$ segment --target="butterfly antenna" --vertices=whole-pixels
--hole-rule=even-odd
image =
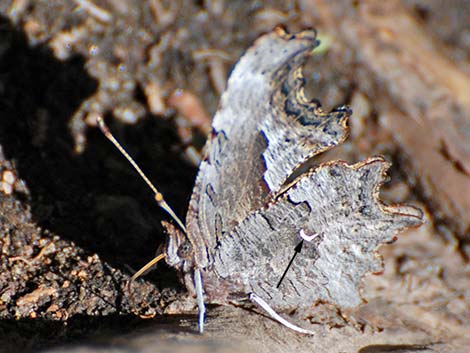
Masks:
[[[148,178],[137,164],[133,159],[121,145],[112,134],[102,118],[101,116],[97,117],[97,122],[100,129],[107,139],[111,141],[114,145],[129,162],[134,168],[150,188],[154,194],[154,198],[160,207],[168,213],[184,232],[186,235],[186,229],[183,223],[167,203],[164,199],[163,196]]]
[[[129,162],[154,193],[154,197],[159,206],[168,213],[183,231],[185,235],[187,234],[186,229],[183,223],[163,198],[163,196],[145,174],[133,159],[116,139],[111,132],[105,123],[102,117],[98,116],[97,119],[98,126],[107,139],[111,141],[114,145]],[[205,308],[203,293],[203,287],[200,269],[196,269],[194,272],[194,276],[199,314],[198,320],[199,332],[203,333],[204,328]],[[132,276],[128,283],[128,289],[130,293],[130,287],[133,282],[153,266],[165,257],[164,252],[147,263]]]
[[[304,329],[293,324],[279,315],[275,310],[271,308],[271,306],[260,297],[254,293],[250,293],[249,296],[250,301],[254,302],[266,311],[274,320],[287,327],[295,331],[304,334],[313,335],[316,334],[312,331]]]

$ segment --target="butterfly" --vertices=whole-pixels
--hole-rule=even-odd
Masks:
[[[249,299],[260,305],[280,322],[300,332],[309,332],[283,319],[277,312],[306,308],[319,300],[343,307],[355,307],[363,302],[360,292],[364,275],[382,271],[382,261],[375,251],[380,244],[392,242],[399,231],[422,224],[422,214],[419,209],[403,205],[387,206],[379,200],[379,190],[390,164],[382,157],[376,156],[351,165],[343,161],[333,161],[317,165],[302,173],[298,169],[315,156],[343,142],[348,136],[347,120],[353,112],[345,105],[325,113],[318,101],[306,99],[303,89],[305,82],[301,68],[312,51],[319,43],[315,31],[311,30],[290,34],[278,27],[272,32],[259,38],[234,67],[214,118],[189,205],[185,224],[176,216],[161,195],[122,148],[116,144],[153,189],[156,201],[170,214],[177,224],[164,222],[168,238],[164,252],[136,274],[134,279],[162,258],[181,273],[183,282],[190,293],[197,297],[199,312],[199,331],[203,331],[205,303],[224,304]],[[294,261],[283,283],[279,282],[294,248],[302,240],[306,242],[304,250]],[[100,118],[99,125],[108,138],[114,139]]]

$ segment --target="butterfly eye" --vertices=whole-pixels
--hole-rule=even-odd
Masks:
[[[178,249],[178,256],[183,259],[189,258],[192,254],[193,252],[193,248],[190,242],[188,241],[186,241],[180,245]]]

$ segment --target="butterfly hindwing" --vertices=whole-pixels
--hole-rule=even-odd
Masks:
[[[251,214],[226,237],[215,253],[213,271],[207,274],[206,282],[218,282],[216,287],[228,287],[227,292],[256,293],[277,309],[291,309],[310,305],[318,299],[345,307],[353,307],[363,302],[360,293],[363,276],[368,273],[382,271],[382,263],[376,252],[378,245],[392,241],[396,233],[406,228],[420,225],[422,214],[417,208],[402,206],[393,207],[382,204],[378,197],[378,191],[385,178],[384,174],[389,165],[382,157],[373,157],[352,166],[340,161],[327,163],[301,176],[280,196],[266,207]],[[295,260],[284,282],[278,289],[277,284],[297,244],[301,240],[300,231],[313,236],[313,240],[304,244],[302,252]]]

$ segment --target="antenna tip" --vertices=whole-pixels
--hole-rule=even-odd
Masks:
[[[96,117],[96,121],[98,126],[102,132],[106,135],[108,132],[109,134],[109,130],[105,123],[103,118],[101,118],[103,117],[99,115]]]

